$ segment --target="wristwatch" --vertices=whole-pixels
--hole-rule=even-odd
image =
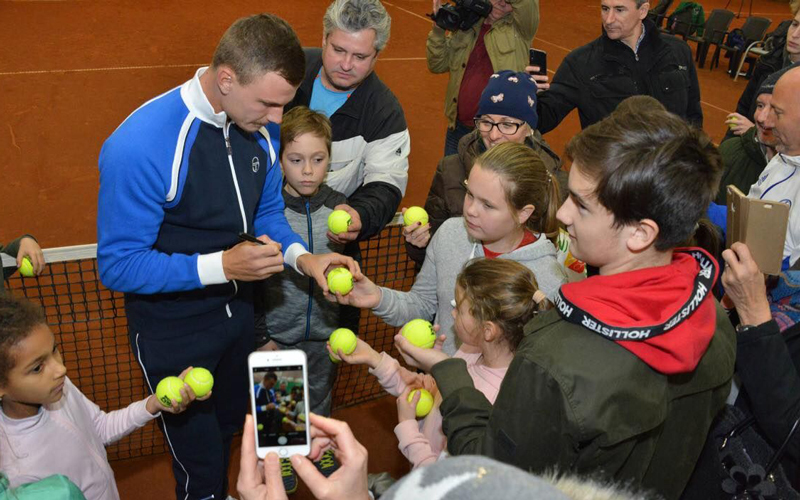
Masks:
[[[744,334],[749,331],[756,328],[758,326],[756,325],[752,325],[740,324],[735,327],[736,334]]]

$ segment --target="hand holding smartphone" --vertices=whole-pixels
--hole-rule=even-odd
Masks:
[[[530,66],[535,66],[539,68],[539,71],[532,74],[537,75],[547,75],[547,53],[541,50],[530,48],[529,60]]]
[[[276,351],[255,351],[248,356],[248,370],[252,377],[250,386],[251,404],[256,440],[256,455],[262,459],[270,452],[274,452],[282,458],[297,454],[307,456],[310,451],[310,438],[308,422],[308,396],[307,361],[305,353],[300,350],[280,350]]]

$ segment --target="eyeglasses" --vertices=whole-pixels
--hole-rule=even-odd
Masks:
[[[489,133],[495,127],[497,127],[500,133],[504,135],[514,135],[519,129],[519,128],[525,124],[524,122],[520,123],[503,121],[497,123],[481,118],[475,118],[474,121],[476,127],[480,132]]]

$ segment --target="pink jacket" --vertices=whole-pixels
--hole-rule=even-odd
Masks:
[[[394,430],[399,442],[399,449],[415,468],[435,462],[446,449],[446,439],[442,430],[442,416],[439,409],[441,397],[437,391],[434,396],[434,407],[426,418],[418,422],[411,420],[400,422]],[[508,367],[498,368],[489,368],[478,363],[481,353],[466,353],[460,349],[453,356],[465,360],[475,388],[482,392],[490,403],[494,403]],[[381,360],[375,369],[369,372],[377,377],[380,384],[390,395],[399,396],[407,387],[400,375],[407,369],[401,367],[396,359],[382,351]],[[432,377],[425,375],[430,383],[435,384]]]
[[[23,419],[10,419],[0,409],[0,467],[7,475],[12,487],[39,480],[54,474],[64,474],[81,489],[87,500],[118,500],[119,496],[112,471],[107,459],[105,446],[116,441],[155,418],[146,409],[146,400],[135,402],[126,408],[106,413],[90,400],[67,378],[64,385],[63,396],[58,403],[43,406],[37,415]]]

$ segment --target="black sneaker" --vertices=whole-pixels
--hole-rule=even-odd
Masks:
[[[314,462],[317,468],[325,477],[330,477],[340,466],[336,460],[334,455],[333,450],[327,450],[322,456],[318,462]]]
[[[283,482],[284,487],[287,494],[292,494],[297,490],[298,486],[298,481],[296,473],[293,468],[289,459],[280,459],[281,470],[281,474]]]

